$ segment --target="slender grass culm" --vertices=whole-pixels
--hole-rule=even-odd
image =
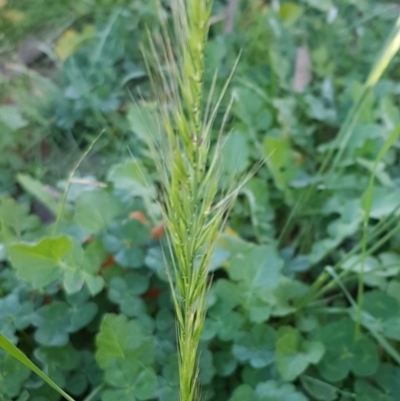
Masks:
[[[147,142],[152,154],[163,189],[164,194],[160,203],[168,237],[168,241],[172,262],[169,274],[177,322],[177,335],[180,401],[190,401],[200,399],[198,383],[198,346],[205,315],[208,272],[208,266],[219,234],[232,204],[242,184],[246,181],[223,177],[221,166],[221,152],[223,145],[224,122],[213,148],[211,138],[215,117],[227,88],[228,81],[217,100],[213,103],[214,82],[206,98],[203,83],[205,51],[212,5],[212,0],[171,0],[171,8],[174,34],[170,35],[167,27],[163,25],[161,39],[149,36],[150,50],[144,51],[153,91],[157,101],[158,110],[148,127],[157,125],[157,129],[147,129]],[[225,189],[217,201],[222,181]]]

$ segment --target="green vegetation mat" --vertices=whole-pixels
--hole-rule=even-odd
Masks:
[[[204,106],[217,101],[238,60],[232,80],[215,116],[217,128],[211,132],[211,149],[220,152],[221,175],[218,190],[224,194],[233,175],[245,176],[262,160],[266,161],[241,188],[209,262],[207,310],[199,346],[199,382],[203,401],[398,401],[400,392],[400,55],[400,7],[396,1],[368,0],[215,0],[205,49]],[[165,196],[156,158],[148,149],[146,135],[159,129],[154,115],[157,106],[147,72],[161,72],[153,58],[146,67],[142,52],[149,54],[147,33],[158,33],[160,18],[171,25],[170,1],[162,1],[163,13],[149,0],[28,1],[0,0],[0,349],[0,401],[55,401],[63,398],[54,388],[61,388],[77,401],[176,401],[179,397],[176,317],[166,265],[172,265],[158,200]],[[218,126],[225,124],[226,144],[218,149]]]

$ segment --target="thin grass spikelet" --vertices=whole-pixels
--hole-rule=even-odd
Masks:
[[[219,95],[215,95],[216,73],[206,99],[204,86],[205,51],[212,8],[212,0],[171,0],[173,30],[168,28],[163,10],[160,5],[161,35],[149,35],[149,45],[143,49],[153,93],[157,102],[158,110],[150,116],[146,140],[152,154],[163,190],[161,209],[167,234],[169,252],[171,256],[171,267],[168,271],[177,322],[177,335],[180,397],[180,401],[191,401],[199,398],[197,357],[198,346],[206,312],[206,296],[209,283],[208,267],[218,238],[239,190],[253,173],[246,177],[231,177],[221,192],[221,183],[226,184],[227,177],[222,168],[221,155],[224,144],[224,132],[232,102],[228,106],[216,138],[213,137],[215,121],[228,87],[232,74]],[[145,121],[143,108],[139,107]]]

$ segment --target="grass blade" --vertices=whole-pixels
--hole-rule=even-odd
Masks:
[[[53,381],[44,373],[23,353],[5,337],[0,333],[0,348],[3,348],[6,352],[12,356],[36,374],[63,397],[69,401],[76,401],[64,391]]]

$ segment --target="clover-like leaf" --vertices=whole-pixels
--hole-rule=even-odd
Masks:
[[[153,397],[157,388],[157,378],[152,368],[140,366],[135,360],[131,359],[124,360],[119,359],[114,361],[106,371],[106,382],[115,389],[106,390],[102,398],[104,400],[108,400],[112,393],[113,394],[120,393],[122,389],[129,400],[133,400],[137,399],[142,400],[146,400]]]
[[[254,389],[250,386],[246,384],[243,384],[236,388],[231,396],[228,401],[257,401],[257,398]]]
[[[114,254],[115,261],[122,266],[128,268],[139,268],[143,266],[146,254],[145,253],[144,247],[148,242],[150,238],[150,230],[142,223],[137,220],[134,219],[128,220],[122,224],[110,224],[109,231],[103,238],[103,243],[107,251]]]
[[[278,339],[276,345],[276,361],[278,370],[285,381],[294,381],[299,375],[305,371],[309,364],[315,364],[319,362],[324,353],[324,347],[322,343],[317,341],[303,341],[299,332],[297,329],[290,327],[281,327],[278,333]]]
[[[118,396],[125,400],[145,400],[153,397],[157,388],[157,378],[153,370],[149,365],[154,361],[154,345],[152,337],[147,334],[145,329],[136,321],[130,321],[123,315],[118,316],[107,314],[103,320],[96,341],[97,348],[96,359],[101,368],[105,371],[105,375],[106,381],[110,387],[103,392],[102,400],[106,401]]]
[[[281,277],[278,287],[273,290],[272,293],[275,301],[271,302],[272,306],[271,315],[279,317],[289,315],[295,311],[294,301],[302,297],[306,293],[307,289],[306,285],[298,281],[290,279],[286,277]]]
[[[129,317],[138,316],[145,313],[145,303],[139,296],[147,290],[149,285],[149,280],[147,276],[138,272],[130,274],[124,277],[115,277],[111,279],[108,292],[110,300],[120,306],[122,312]]]
[[[386,363],[381,365],[370,381],[362,380],[356,380],[355,386],[357,401],[369,401],[378,400],[397,401],[400,390],[400,368]]]
[[[25,329],[30,325],[33,311],[33,306],[31,302],[25,301],[21,301],[18,293],[13,292],[0,300],[0,333],[2,334],[14,342],[16,341],[15,332],[17,330],[21,330]]]
[[[285,383],[281,384],[273,380],[271,380],[264,383],[259,383],[256,387],[256,393],[258,401],[308,401],[306,397],[301,392],[297,391],[295,385]]]
[[[365,337],[361,337],[356,342],[354,338],[354,323],[349,319],[343,319],[326,325],[318,330],[315,339],[320,341],[325,345],[326,351],[318,367],[321,374],[325,379],[335,382],[346,378],[350,371],[359,376],[367,376],[371,375],[377,370],[379,363],[377,347],[373,341]]]
[[[12,399],[20,394],[22,386],[24,382],[30,375],[30,371],[22,364],[18,361],[12,356],[4,352],[6,351],[0,350],[0,399],[8,400]]]
[[[230,375],[233,373],[237,366],[237,362],[235,358],[231,352],[225,351],[219,351],[214,353],[214,362],[216,370],[217,375],[225,377]]]
[[[400,308],[398,301],[394,298],[380,291],[369,291],[364,295],[363,304],[363,309],[369,313],[377,319],[381,321],[394,317],[398,317]]]
[[[199,381],[201,385],[210,384],[216,372],[213,361],[213,356],[210,350],[204,348],[199,350]]]
[[[103,319],[96,340],[97,349],[96,354],[96,359],[102,369],[107,369],[113,364],[115,360],[120,360],[131,359],[136,361],[139,365],[152,363],[154,359],[154,351],[152,341],[152,337],[148,335],[142,325],[133,320],[129,321],[124,315],[115,315],[107,314]]]
[[[380,187],[376,187],[373,192],[373,198],[370,213],[370,218],[380,219],[386,217],[391,213],[395,211],[399,204],[400,195],[400,191],[398,188]],[[399,211],[397,209],[396,214],[398,215]]]
[[[53,303],[43,306],[37,310],[32,319],[32,323],[37,327],[35,334],[35,338],[38,343],[46,346],[61,347],[67,345],[69,338],[69,334],[78,331],[90,323],[96,315],[98,308],[94,302],[82,303],[78,307],[59,301],[54,301]]]
[[[35,334],[35,338],[38,343],[48,346],[59,347],[64,346],[68,343],[69,337],[70,318],[68,305],[64,302],[56,301],[54,303],[45,306],[39,309],[32,320],[33,324],[38,328]]]
[[[218,280],[222,282],[213,293],[218,296],[216,304],[210,307],[201,336],[203,340],[208,340],[217,336],[223,341],[228,341],[232,340],[240,329],[243,323],[243,317],[237,312],[232,310],[236,303],[235,297],[235,293],[229,294],[225,300],[220,294],[225,288],[232,288],[233,292],[236,288],[235,284],[227,282],[226,280]]]
[[[270,290],[276,288],[279,283],[280,277],[280,272],[283,266],[283,262],[277,253],[275,248],[269,245],[257,246],[251,245],[243,242],[239,243],[234,242],[230,246],[232,255],[228,269],[228,273],[231,279],[238,282],[238,288],[242,295],[242,305],[247,312],[250,320],[255,323],[266,322],[271,313],[272,307],[275,302],[274,296]]]
[[[81,362],[81,358],[80,354],[70,343],[62,347],[39,347],[34,353],[36,358],[43,364],[48,375],[61,387],[65,387],[66,381],[66,373],[71,371],[77,368]]]
[[[244,362],[250,363],[250,365],[256,368],[261,368],[270,365],[275,359],[274,351],[276,336],[274,329],[267,325],[263,324],[254,325],[250,332],[240,332],[235,339],[234,345],[232,351],[237,360],[243,363]]]
[[[151,247],[148,251],[145,260],[145,265],[157,274],[160,279],[167,282],[168,280],[167,271],[165,265],[165,257],[168,258],[168,255],[163,254],[163,250],[159,247]]]
[[[29,207],[26,205],[17,203],[14,199],[2,196],[0,196],[0,221],[3,226],[3,235],[8,237],[21,239],[25,233],[35,229],[39,227],[40,221],[37,216],[29,214]]]
[[[266,382],[262,382],[257,385],[255,391],[251,386],[244,384],[236,388],[229,400],[230,401],[308,401],[308,399],[291,384],[280,384],[272,379]]]
[[[254,289],[262,288],[265,290],[275,288],[279,282],[279,274],[283,266],[283,262],[274,247],[269,245],[256,246],[252,245],[248,245],[246,251],[233,254],[230,263],[228,270],[228,273],[232,280],[242,282],[249,290]]]

